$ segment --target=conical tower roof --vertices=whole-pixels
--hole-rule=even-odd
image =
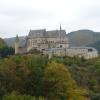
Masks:
[[[20,41],[19,40],[18,33],[16,36],[16,42]]]

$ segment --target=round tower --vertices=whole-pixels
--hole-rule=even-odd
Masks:
[[[26,36],[26,52],[29,52],[31,49],[30,40],[28,36]]]
[[[28,36],[26,36],[25,40],[26,38],[26,44],[25,42],[26,48],[26,52],[29,52],[29,43]]]
[[[16,35],[15,46],[15,54],[19,54],[19,39],[18,35]]]

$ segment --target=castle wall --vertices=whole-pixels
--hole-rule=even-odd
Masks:
[[[44,55],[48,55],[49,56],[50,55],[55,56],[53,55],[58,56],[63,56],[76,57],[74,56],[81,58],[82,57],[86,59],[90,59],[98,57],[98,53],[96,49],[90,47],[86,48],[88,47],[80,48],[76,47],[74,48],[65,48],[67,49],[61,48],[55,48],[47,49],[44,51],[43,52]],[[92,51],[89,51],[90,50]]]
[[[61,38],[35,38],[29,39],[28,51],[29,49],[30,51],[33,47],[33,50],[35,48],[40,50],[50,48],[61,48],[59,47],[63,48],[67,48],[68,46],[68,41],[66,37],[64,38],[59,39]]]
[[[15,42],[15,54],[18,54],[19,52],[19,42]]]

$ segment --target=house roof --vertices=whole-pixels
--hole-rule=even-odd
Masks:
[[[95,51],[98,51],[93,47],[81,46],[76,46],[68,48],[71,49],[91,49]]]

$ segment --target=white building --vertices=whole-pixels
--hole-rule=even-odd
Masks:
[[[82,57],[86,59],[90,59],[98,57],[98,53],[96,49],[92,47],[70,47],[68,48],[64,48],[66,49],[60,48],[55,48],[47,49],[43,51],[43,54],[48,55],[50,59],[52,56],[63,56],[76,57],[74,56],[81,58],[82,58]]]
[[[86,59],[90,59],[98,57],[98,53],[96,49],[92,47],[71,47],[67,49],[66,50],[66,55],[72,57],[77,56],[78,57],[82,57]]]

